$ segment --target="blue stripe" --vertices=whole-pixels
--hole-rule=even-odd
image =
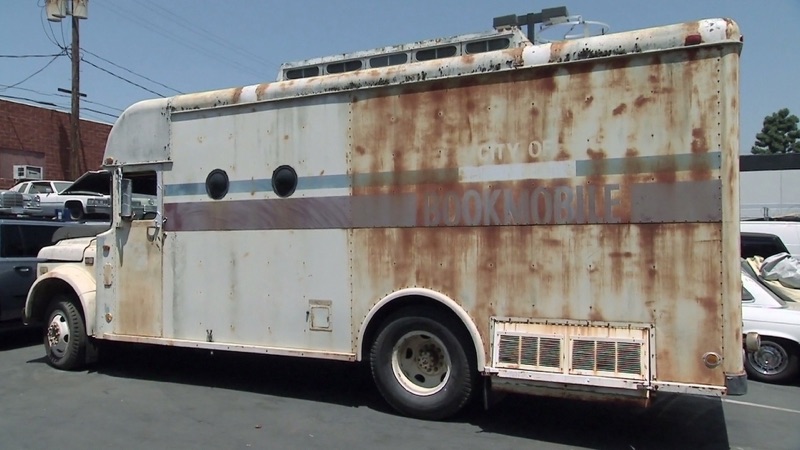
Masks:
[[[719,170],[721,166],[721,152],[710,153],[616,158],[576,161],[576,172],[577,177],[647,173],[672,172],[700,170]],[[458,183],[458,168],[415,170],[400,172],[388,172],[307,176],[299,177],[297,190],[308,190],[395,185],[439,184]],[[231,181],[228,193],[266,192],[272,191],[271,178]],[[206,195],[205,182],[173,184],[165,186],[165,196]]]
[[[599,176],[606,175],[669,172],[700,170],[718,170],[721,166],[721,152],[712,152],[710,153],[666,155],[657,156],[631,157],[576,161],[577,176]]]
[[[297,190],[319,189],[338,188],[347,188],[351,187],[351,176],[344,174],[337,175],[326,175],[303,177],[299,177],[298,182]]]

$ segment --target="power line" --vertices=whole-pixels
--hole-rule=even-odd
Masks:
[[[145,76],[137,73],[127,68],[117,64],[94,53],[82,47],[82,51],[99,59],[118,68],[126,71],[134,75],[149,81],[153,83],[175,92],[179,94],[183,94],[183,92],[168,86]]]
[[[90,100],[83,98],[82,100],[81,98],[81,103],[87,103],[96,105],[120,112],[121,112],[125,111],[123,109],[108,105],[98,102]],[[58,97],[66,98],[70,98],[72,96],[65,94],[50,94],[50,95],[54,95]],[[44,95],[48,95],[49,94],[42,94]]]
[[[127,20],[129,20],[170,40],[207,56],[221,60],[224,60],[243,71],[248,72],[260,78],[264,76],[263,71],[250,68],[229,57],[225,53],[214,52],[200,45],[191,43],[181,39],[178,35],[169,32],[164,28],[155,26],[133,12],[122,7],[118,4],[114,4],[109,2],[98,2],[98,5],[109,8],[109,11]]]
[[[90,108],[84,108],[82,107],[79,109],[92,112],[99,114],[116,118],[119,116],[117,115],[116,115],[104,112]]]
[[[45,17],[46,15],[45,6],[42,2],[37,6],[41,6],[40,23],[45,35],[48,39],[52,43],[61,49],[65,51],[66,46],[59,43],[55,37],[55,35],[52,31],[52,24],[50,24],[50,30],[53,36],[49,35],[45,26]]]
[[[19,55],[5,54],[0,54],[0,58],[37,58],[52,57],[59,56],[63,54],[63,52],[59,53],[53,54],[23,54]]]
[[[63,55],[63,51],[62,53],[56,55],[46,64],[41,68],[33,73],[22,80],[16,83],[9,85],[3,85],[6,86],[2,89],[0,91],[4,91],[10,88],[13,88],[25,82],[44,70],[58,58]]]
[[[36,100],[24,97],[12,96],[10,95],[0,94],[0,98],[4,98],[16,100],[22,100],[32,102],[38,104],[60,108],[65,108],[65,106],[43,101]]]
[[[259,55],[249,52],[237,46],[224,38],[219,36],[197,24],[192,22],[164,7],[159,5],[151,0],[138,0],[140,3],[145,2],[152,8],[157,9],[170,16],[174,19],[175,24],[199,36],[207,38],[218,45],[229,49],[251,60],[255,60],[259,61],[266,66],[277,66],[276,64],[263,58]]]
[[[45,106],[48,106],[65,110],[64,113],[68,113],[69,105],[65,105],[23,97],[1,94],[0,93],[0,98],[3,98],[15,100],[20,100],[29,102]],[[112,114],[94,109],[81,107],[80,109],[83,111],[87,111],[111,117],[117,118],[119,116]]]
[[[84,58],[81,58],[81,60],[93,67],[115,77],[132,85],[154,94],[162,98],[166,97],[159,93],[139,84],[125,78],[106,69],[99,66]]]
[[[70,98],[70,95],[58,93],[48,93],[33,89],[18,87],[11,88],[12,89],[35,93],[36,94],[44,96],[48,96],[62,98]],[[96,105],[116,111],[123,112],[124,110],[120,108],[108,105],[98,102],[83,98],[80,103],[87,103]],[[0,87],[4,87],[8,88],[7,86],[0,84]]]

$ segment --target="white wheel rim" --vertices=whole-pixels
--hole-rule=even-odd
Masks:
[[[47,328],[47,340],[50,353],[59,358],[63,357],[66,352],[69,341],[69,327],[66,319],[62,314],[58,313],[54,315]]]
[[[432,334],[420,331],[414,331],[407,334],[397,341],[392,352],[392,370],[397,380],[408,392],[422,396],[432,395],[443,389],[450,377],[451,362],[449,354],[442,341]]]

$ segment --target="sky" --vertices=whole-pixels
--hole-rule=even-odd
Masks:
[[[764,117],[784,107],[800,116],[798,85],[800,66],[796,43],[800,42],[800,0],[553,0],[547,3],[524,0],[292,0],[89,0],[88,19],[80,21],[81,68],[82,118],[112,123],[124,108],[144,99],[275,81],[280,63],[491,29],[493,17],[511,14],[524,14],[555,6],[566,6],[571,15],[579,15],[586,20],[606,23],[615,32],[714,17],[730,17],[738,22],[745,38],[741,62],[740,153],[749,153],[757,132],[761,130]],[[0,98],[48,103],[69,111],[70,97],[57,89],[71,89],[69,57],[29,55],[55,55],[71,44],[71,21],[52,22],[45,21],[44,0],[4,0],[0,24]]]

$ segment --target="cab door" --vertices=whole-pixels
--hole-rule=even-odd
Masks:
[[[119,181],[116,173],[114,183],[130,184],[133,197],[126,200],[132,206],[131,217],[121,217],[115,212],[115,228],[113,242],[115,257],[112,279],[103,281],[115,284],[115,297],[113,303],[116,310],[112,329],[114,334],[149,337],[163,337],[163,298],[162,291],[163,257],[163,231],[160,214],[153,211],[153,209],[161,210],[161,196],[158,192],[159,174],[155,171],[125,173]],[[156,208],[148,209],[140,207],[140,200],[133,200],[147,195]]]

